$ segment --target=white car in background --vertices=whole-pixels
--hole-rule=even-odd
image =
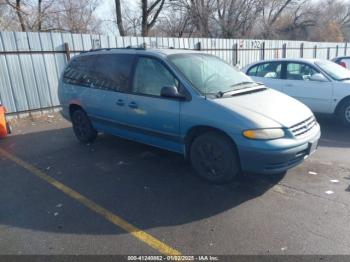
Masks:
[[[332,114],[338,117],[345,125],[350,126],[350,71],[335,63],[327,60],[313,59],[275,59],[261,61],[248,65],[241,70],[251,77],[256,81],[264,84],[269,87],[282,92],[295,98],[307,105],[314,113]]]

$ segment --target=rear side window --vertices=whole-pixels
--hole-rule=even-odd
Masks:
[[[91,71],[93,67],[93,65],[96,61],[97,56],[81,56],[73,59],[69,65],[66,68],[63,75],[63,80],[65,83],[77,85],[90,86]]]
[[[249,69],[248,73],[246,73],[250,76],[253,76],[260,77],[277,79],[281,78],[281,76],[282,64],[278,62],[268,62],[270,63],[265,63],[257,65]]]
[[[65,70],[63,79],[66,83],[85,86],[93,88],[100,89],[123,92],[128,91],[131,70],[134,59],[134,55],[124,54],[104,54],[100,55],[93,55],[77,57],[73,60]]]
[[[135,56],[128,54],[105,54],[98,56],[97,64],[94,67],[93,72],[92,87],[97,88],[115,91],[124,92],[128,91],[130,80],[130,75]]]

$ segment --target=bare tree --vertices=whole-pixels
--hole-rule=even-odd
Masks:
[[[278,23],[275,27],[276,34],[280,36],[279,38],[295,40],[306,40],[310,39],[310,31],[317,26],[317,16],[314,9],[310,4],[308,0],[304,0],[304,1],[294,8],[290,10],[285,15],[281,16]]]
[[[211,36],[211,32],[210,27],[216,8],[216,0],[172,0],[171,2],[177,9],[182,11],[183,13],[187,13],[189,17],[188,18],[190,23],[195,27],[198,35],[204,37]]]
[[[99,0],[0,0],[5,8],[1,8],[6,16],[10,19],[10,26],[5,26],[13,30],[30,31],[51,31],[55,30],[60,31],[67,31],[79,33],[97,32],[99,31],[100,21],[95,15],[95,11],[98,5]]]
[[[16,19],[16,22],[17,20],[18,19],[13,17],[13,12],[11,12],[11,6],[10,8],[6,1],[7,0],[0,0],[0,30],[16,30],[17,23],[12,22]]]
[[[121,8],[121,1],[119,0],[115,0],[116,16],[117,24],[119,32],[121,36],[125,36],[126,34],[126,32],[124,28],[123,21],[122,13]]]
[[[38,20],[37,18],[38,22],[38,31],[41,31],[42,27],[42,0],[38,0]]]
[[[154,0],[153,2],[149,3],[148,4],[148,0],[141,0],[142,17],[141,24],[141,32],[142,36],[148,36],[149,32],[155,24],[160,13],[163,8],[165,1],[166,0]]]
[[[347,33],[347,29],[350,25],[350,16],[349,3],[341,0],[323,0],[318,3],[313,5],[312,7],[314,11],[314,20],[317,21],[316,25],[310,30],[309,35],[309,40],[320,41],[343,41],[344,37]]]
[[[26,27],[26,23],[25,23],[23,15],[24,13],[22,9],[22,5],[21,0],[15,0],[15,2],[9,1],[11,0],[6,0],[6,2],[11,8],[15,10],[21,29],[23,32],[27,31]]]
[[[250,35],[254,25],[256,23],[259,14],[262,10],[262,5],[260,0],[231,0],[227,1],[223,0],[217,0],[217,17],[218,23],[221,29],[221,36],[226,38],[235,37],[246,37]]]
[[[120,35],[123,36],[130,34],[136,35],[139,30],[142,36],[148,36],[151,30],[156,24],[161,12],[164,8],[165,0],[154,0],[150,2],[147,0],[141,0],[138,8],[131,9],[127,4],[124,4],[122,0],[115,0],[115,21]]]
[[[278,19],[283,15],[283,11],[295,0],[262,0],[262,4],[263,8],[261,14],[261,27],[258,29],[261,30],[261,36],[264,38],[274,37],[277,35],[275,25],[278,24]]]
[[[28,7],[28,13],[31,14],[27,19],[27,27],[32,31],[46,31],[45,27],[44,27],[47,22],[47,21],[51,19],[51,13],[53,10],[52,8],[56,2],[56,0],[38,0],[36,4],[38,5],[33,4],[32,6]]]
[[[98,33],[100,29],[101,20],[96,17],[95,12],[98,6],[99,2],[98,0],[55,0],[54,5],[48,10],[49,15],[45,21],[45,26],[42,30],[46,31],[50,31],[54,30],[59,31],[66,31],[74,33]]]
[[[127,34],[135,36],[139,35],[139,33],[141,30],[141,18],[138,11],[136,10],[134,10],[128,7],[127,6],[124,10],[123,14],[124,20],[126,24],[125,30]]]
[[[175,37],[191,36],[191,35],[193,31],[193,26],[190,22],[190,16],[188,12],[180,12],[172,7],[173,6],[169,6],[168,10],[165,10],[165,12],[161,18],[159,19],[160,21],[154,30],[156,34],[161,35]]]
[[[113,11],[114,19],[110,21],[117,27],[121,35],[141,35],[145,36],[154,35],[181,37],[199,36],[205,37],[246,38],[281,39],[324,41],[341,41],[350,39],[350,0],[320,0],[316,1],[308,0],[139,0],[139,5],[135,6],[129,5],[121,0],[115,0]],[[0,0],[0,30],[43,31],[64,31],[76,33],[100,33],[102,20],[96,15],[96,9],[101,2],[97,0]]]

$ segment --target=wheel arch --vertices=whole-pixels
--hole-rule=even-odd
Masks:
[[[69,106],[69,115],[72,120],[72,117],[73,113],[77,110],[81,110],[85,111],[84,110],[80,104],[75,103],[71,103]]]
[[[184,137],[185,151],[185,158],[189,160],[189,151],[193,142],[195,138],[205,133],[210,132],[215,132],[220,134],[228,138],[232,143],[235,148],[239,159],[239,154],[236,143],[235,142],[226,132],[220,129],[211,126],[205,125],[198,125],[200,126],[195,126],[190,128],[186,134],[185,139]]]
[[[337,115],[338,115],[340,110],[342,107],[346,102],[350,102],[350,95],[349,95],[345,97],[340,100],[340,103],[339,101],[334,111],[334,114]]]

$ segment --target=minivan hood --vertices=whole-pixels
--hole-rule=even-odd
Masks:
[[[267,88],[266,90],[229,97],[224,97],[219,99],[215,99],[215,103],[219,104],[229,110],[239,114],[257,125],[257,127],[265,128],[270,127],[290,127],[312,116],[313,114],[309,108],[295,99],[273,89]]]

